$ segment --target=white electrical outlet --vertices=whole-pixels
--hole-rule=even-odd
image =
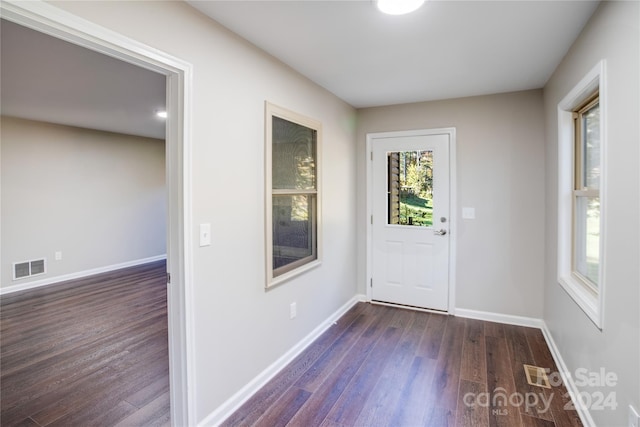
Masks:
[[[290,305],[290,319],[294,319],[297,315],[297,306],[296,302],[292,302]]]
[[[640,427],[640,416],[633,406],[629,404],[629,427]]]
[[[57,262],[58,261],[62,260],[62,252],[60,251],[56,251],[54,254],[54,258]]]

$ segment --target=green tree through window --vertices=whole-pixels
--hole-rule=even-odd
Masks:
[[[388,153],[389,181],[389,224],[408,225],[430,227],[433,223],[433,151],[408,151],[396,153]]]

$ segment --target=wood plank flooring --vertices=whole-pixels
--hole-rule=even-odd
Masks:
[[[562,383],[550,389],[528,385],[522,364],[526,364],[548,368],[552,373],[557,370],[541,332],[534,329],[361,303],[353,308],[281,372],[224,422],[223,426],[367,427],[390,426],[398,427],[429,426],[526,426],[582,426],[575,410],[564,410],[569,398]]]
[[[0,298],[0,422],[1,426],[113,426],[169,425],[169,393],[167,307],[165,265],[162,261],[27,291],[8,294]]]
[[[224,426],[366,427],[461,426],[582,426],[575,411],[564,409],[569,400],[562,384],[549,390],[527,384],[522,364],[557,370],[540,330],[361,303],[355,306],[225,422]],[[169,397],[166,286],[164,261],[29,291],[4,295],[0,302],[0,425],[5,426],[169,426]]]

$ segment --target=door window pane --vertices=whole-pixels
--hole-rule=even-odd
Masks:
[[[387,153],[387,182],[388,212],[387,216],[388,224],[412,226],[431,227],[433,223],[433,151],[419,151],[393,152]]]

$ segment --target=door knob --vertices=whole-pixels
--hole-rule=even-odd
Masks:
[[[438,235],[442,236],[447,234],[447,231],[445,229],[441,229],[439,230],[434,230],[434,234],[437,235]]]

